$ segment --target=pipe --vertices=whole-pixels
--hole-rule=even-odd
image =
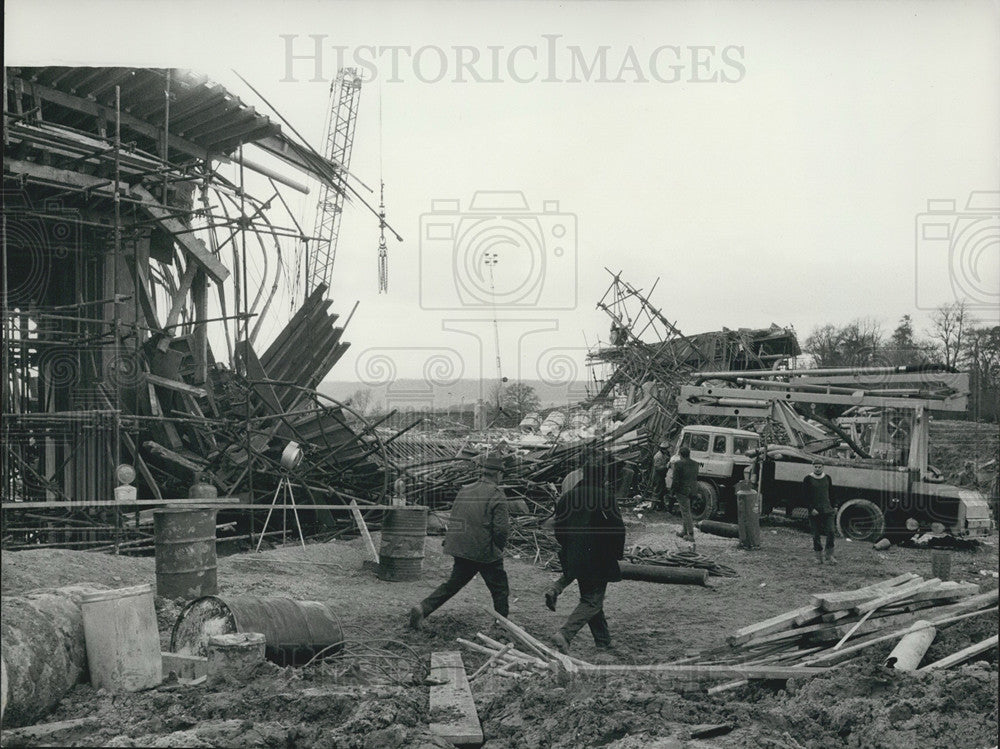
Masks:
[[[305,184],[295,181],[266,166],[245,157],[241,157],[238,153],[234,153],[231,158],[235,163],[242,164],[245,168],[272,179],[303,194],[309,194],[310,190]]]
[[[30,725],[51,711],[62,698],[87,672],[86,648],[82,614],[79,603],[83,595],[104,590],[104,586],[92,585],[91,587],[75,586],[4,597],[0,627],[4,670],[7,682],[7,703],[2,717],[5,728]]]
[[[698,523],[698,529],[705,533],[720,536],[732,538],[739,538],[739,525],[722,522],[708,520],[704,520]]]
[[[885,667],[901,671],[914,672],[936,636],[936,630],[927,620],[921,620],[914,623],[893,649],[884,663]]]
[[[620,561],[619,566],[623,580],[630,580],[668,584],[707,585],[709,574],[708,570],[702,568],[672,567],[653,565],[632,564],[628,562]]]
[[[938,364],[920,365],[871,367],[848,367],[809,369],[745,371],[725,371],[703,372],[694,373],[697,385],[707,379],[733,379],[738,377],[767,378],[777,377],[820,376],[903,374],[936,372],[945,373],[958,373],[954,368]]]

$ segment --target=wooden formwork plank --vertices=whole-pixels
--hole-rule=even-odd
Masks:
[[[429,704],[432,718],[437,711],[452,716],[441,722],[430,722],[430,731],[456,745],[481,745],[484,739],[482,729],[460,653],[456,651],[444,651],[431,653],[430,679],[435,682],[444,682],[433,684],[430,688]]]

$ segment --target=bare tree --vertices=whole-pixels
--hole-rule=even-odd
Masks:
[[[354,391],[349,400],[350,406],[357,412],[362,415],[366,414],[372,401],[373,393],[370,388],[361,388]]]
[[[942,356],[944,364],[950,367],[956,367],[963,350],[963,339],[967,325],[969,321],[965,302],[963,301],[942,305],[931,314],[931,328],[928,332]]]
[[[841,341],[841,332],[835,325],[829,324],[814,329],[805,342],[803,349],[814,356],[818,366],[823,367],[837,366],[843,363],[841,357],[840,345]]]

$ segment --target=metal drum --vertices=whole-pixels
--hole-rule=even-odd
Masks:
[[[155,564],[157,592],[160,597],[190,599],[217,593],[216,520],[216,510],[200,508],[154,510]]]
[[[424,553],[424,541],[427,534],[427,506],[408,506],[386,509],[383,518],[378,577],[386,581],[412,581],[420,578]]]
[[[298,601],[288,598],[260,598],[247,596],[222,599],[216,596],[207,596],[190,602],[183,608],[172,630],[170,648],[173,653],[207,656],[209,638],[222,634],[245,633],[262,633],[266,639],[265,654],[267,659],[284,666],[304,664],[322,651],[324,655],[333,655],[343,650],[343,633],[339,620],[324,603],[313,601]]]

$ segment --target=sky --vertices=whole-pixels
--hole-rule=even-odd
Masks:
[[[5,3],[5,64],[133,65],[186,68],[209,75],[262,113],[272,113],[231,71],[246,77],[317,149],[321,146],[330,83],[340,65],[358,65],[364,75],[351,172],[375,190],[384,179],[388,220],[404,239],[388,238],[389,292],[377,293],[378,220],[357,203],[345,208],[331,293],[335,309],[345,315],[360,301],[345,337],[353,346],[330,376],[340,381],[402,377],[496,377],[498,336],[500,371],[511,380],[584,377],[583,352],[608,334],[608,318],[594,306],[610,282],[606,267],[646,290],[660,277],[653,301],[684,332],[791,324],[803,339],[818,325],[875,316],[889,333],[904,313],[925,330],[929,309],[963,298],[981,320],[995,321],[1000,300],[1000,85],[1000,5],[995,2],[673,2],[669,3],[107,2],[14,1]],[[315,211],[316,189],[308,196],[284,193],[305,226]],[[262,337],[274,336],[288,315],[269,320]],[[492,290],[486,253],[495,253]],[[551,373],[558,358],[570,368]]]

